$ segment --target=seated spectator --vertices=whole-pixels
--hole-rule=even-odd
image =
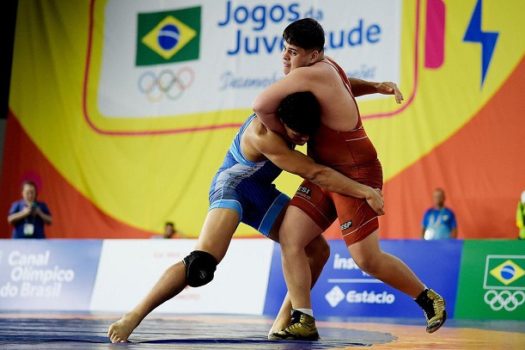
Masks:
[[[177,233],[178,233],[173,222],[166,222],[164,227],[164,231],[163,238],[168,239],[172,238],[176,238]]]
[[[433,197],[434,206],[425,212],[422,222],[422,235],[425,240],[448,239],[457,238],[457,225],[454,212],[450,209],[444,206],[445,200],[445,193],[443,189],[439,188],[434,190]]]
[[[50,211],[45,203],[37,201],[37,189],[35,183],[28,181],[24,181],[22,185],[22,199],[13,203],[9,211],[8,220],[9,224],[13,225],[12,238],[20,239],[21,238],[36,238],[41,239],[45,238],[44,224],[51,224],[52,220]]]

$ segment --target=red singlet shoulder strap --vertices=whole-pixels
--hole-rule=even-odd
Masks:
[[[325,57],[321,62],[328,64],[334,68],[339,75],[345,87],[356,104],[357,107],[357,102],[352,92],[351,85],[351,84],[346,73],[335,61],[328,57]],[[358,121],[355,129],[362,128],[362,122],[360,114],[358,109]]]
[[[323,61],[320,61],[326,63],[333,67],[339,75],[344,85],[351,95],[353,96],[351,89],[351,85],[349,80],[345,72],[342,67],[341,67],[334,61],[330,58],[329,57],[325,57]]]

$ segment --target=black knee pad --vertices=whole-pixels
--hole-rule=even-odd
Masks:
[[[192,287],[197,287],[202,286],[208,283],[213,280],[215,270],[218,263],[216,259],[210,254],[206,252],[197,250],[192,252],[187,256],[183,260],[186,267],[186,277],[188,285]]]

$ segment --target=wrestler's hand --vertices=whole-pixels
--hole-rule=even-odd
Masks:
[[[377,84],[377,93],[388,95],[394,95],[396,101],[399,105],[404,99],[403,96],[401,92],[396,84],[392,82],[383,82]]]
[[[365,198],[369,206],[380,216],[385,214],[384,207],[384,201],[381,189],[377,189],[369,188],[369,192],[368,190]]]

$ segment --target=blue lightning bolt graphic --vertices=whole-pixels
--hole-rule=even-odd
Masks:
[[[463,40],[465,42],[469,42],[480,43],[482,47],[482,72],[481,85],[483,86],[492,58],[499,34],[499,32],[483,32],[481,27],[482,13],[482,0],[478,0]]]

